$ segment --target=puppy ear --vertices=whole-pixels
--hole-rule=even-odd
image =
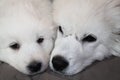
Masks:
[[[63,37],[64,33],[62,27],[60,26],[58,26],[57,31],[57,38],[59,38]]]

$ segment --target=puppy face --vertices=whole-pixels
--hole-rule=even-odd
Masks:
[[[14,31],[9,29],[6,33],[6,30],[5,33],[1,35],[1,39],[0,54],[1,57],[0,58],[1,60],[11,65],[18,70],[26,74],[31,74],[29,75],[36,73],[41,72],[45,70],[47,68],[49,59],[50,53],[53,47],[53,41],[54,43],[52,36],[47,34],[43,34],[45,30],[43,28],[42,31],[36,28],[37,30],[34,29],[35,27],[32,28],[28,28],[29,30],[30,31],[26,30],[22,30],[26,28],[24,28],[20,30],[21,29],[17,30],[18,29],[14,28],[13,27]],[[50,33],[49,30],[48,33]],[[23,26],[22,24],[21,26]]]
[[[61,32],[61,28],[59,28],[57,38],[55,44],[55,46],[52,52],[51,58],[50,65],[53,70],[57,72],[62,73],[66,75],[72,75],[77,73],[83,70],[86,66],[90,65],[93,61],[97,60],[101,60],[105,57],[110,55],[109,53],[109,49],[105,46],[103,45],[101,40],[100,40],[98,35],[95,35],[95,33],[90,32],[82,34],[83,33],[79,33],[83,35],[76,34],[78,35],[73,34],[65,35],[63,31],[63,33]]]
[[[97,60],[101,60],[105,57],[111,55],[111,49],[106,45],[109,44],[113,44],[112,39],[111,28],[110,19],[109,21],[106,19],[111,18],[111,15],[106,15],[109,13],[106,6],[103,5],[104,1],[99,0],[95,1],[96,0],[91,1],[87,0],[65,0],[67,1],[61,0],[56,0],[54,3],[54,19],[55,21],[59,26],[57,37],[54,48],[51,55],[50,65],[53,70],[57,72],[62,73],[66,75],[72,75],[77,73],[83,70],[86,66],[90,65],[93,61]]]
[[[20,1],[19,3],[15,0],[12,1],[4,2],[2,6],[0,6],[1,10],[0,27],[0,60],[1,60],[9,64],[21,72],[31,75],[37,73],[44,71],[47,68],[51,50],[52,50],[54,42],[55,35],[53,29],[55,25],[53,23],[50,16],[51,15],[49,11],[51,9],[49,5],[46,1],[42,3],[44,5],[40,6],[36,6],[38,7],[36,8],[33,3],[37,3],[40,5],[39,2],[33,1],[31,4],[30,0],[27,1],[29,2],[24,2]],[[46,9],[41,9],[44,7]],[[48,5],[49,7],[45,6]],[[34,4],[36,5],[38,4]]]

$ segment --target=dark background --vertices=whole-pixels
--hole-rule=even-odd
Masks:
[[[99,61],[94,62],[91,66],[88,67],[80,73],[77,74],[73,76],[66,76],[58,74],[53,72],[49,69],[45,72],[44,73],[32,76],[28,76],[21,73],[16,70],[12,67],[7,64],[1,62],[0,65],[0,80],[120,80],[120,58],[116,57],[111,57],[109,58],[108,58],[102,61],[98,62]]]

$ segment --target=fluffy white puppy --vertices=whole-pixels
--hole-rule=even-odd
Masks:
[[[55,44],[55,46],[51,55],[50,65],[53,70],[66,75],[72,75],[77,73],[83,70],[86,66],[90,65],[93,61],[98,60],[102,60],[102,59],[111,55],[113,55],[120,56],[120,42],[119,38],[120,18],[120,0],[54,0],[54,6],[53,4],[54,10],[53,12],[54,20],[59,26],[59,28],[56,41]]]
[[[54,27],[55,27],[54,23],[52,21],[51,11],[52,9],[51,4],[49,0],[0,0],[0,60],[9,64],[21,72],[31,75],[36,73],[44,71],[47,68],[51,51],[53,47],[55,35],[54,33],[55,33]]]

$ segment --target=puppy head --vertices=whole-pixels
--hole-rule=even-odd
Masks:
[[[21,72],[23,72],[23,73],[31,75],[36,73],[41,72],[45,70],[47,68],[50,55],[50,53],[53,47],[54,42],[53,37],[53,36],[50,31],[48,31],[44,29],[42,29],[42,31],[37,28],[36,28],[37,30],[34,29],[35,27],[31,29],[30,25],[26,31],[25,28],[19,29],[19,30],[15,28],[13,28],[13,30],[10,29],[6,31],[5,32],[4,34],[0,35],[1,37],[0,44],[1,42],[0,49],[0,60],[1,60],[9,64]],[[48,32],[50,34],[44,34],[44,31]],[[29,28],[29,32],[28,30]]]
[[[95,2],[95,5],[93,1],[93,3],[87,0],[88,1],[78,0],[72,0],[68,1],[60,0],[56,0],[54,6],[54,19],[56,23],[60,26],[58,30],[57,38],[55,44],[55,46],[51,55],[50,64],[51,68],[55,71],[60,72],[58,73],[63,73],[66,75],[72,75],[77,73],[83,70],[86,66],[90,65],[93,61],[97,60],[101,60],[105,57],[111,55],[110,50],[111,52],[110,48],[108,48],[106,44],[112,44],[111,40],[111,25],[108,20],[107,22],[108,16],[108,15],[106,16],[107,12],[103,8],[102,1],[99,2],[97,6]]]
[[[103,42],[99,39],[99,36],[94,33],[88,31],[88,33],[85,33],[86,31],[84,33],[76,34],[77,35],[73,34],[65,35],[63,31],[62,32],[62,28],[59,28],[57,38],[55,44],[55,46],[52,52],[50,61],[50,65],[53,70],[57,72],[62,73],[66,75],[72,75],[77,73],[83,70],[86,66],[90,65],[93,61],[98,60],[102,60],[104,57],[109,56],[109,50],[104,44],[103,46]],[[99,35],[101,35],[100,33]]]
[[[35,2],[31,3],[30,0],[26,3],[22,3],[22,1],[19,3],[13,0],[13,2],[9,1],[4,2],[2,6],[0,6],[1,10],[0,26],[0,60],[1,60],[9,64],[21,72],[30,75],[44,71],[47,68],[51,51],[53,47],[55,35],[54,32],[55,32],[54,28],[55,26],[51,19],[50,15],[51,15],[49,11],[50,9],[50,6],[45,6],[47,3],[45,2],[41,3],[45,5],[37,6],[38,7],[33,6]],[[36,2],[36,5],[40,5],[39,2]],[[34,0],[37,1],[39,0]],[[13,4],[15,5],[10,5]],[[30,4],[27,4],[28,3]],[[44,7],[44,10],[43,8]]]

